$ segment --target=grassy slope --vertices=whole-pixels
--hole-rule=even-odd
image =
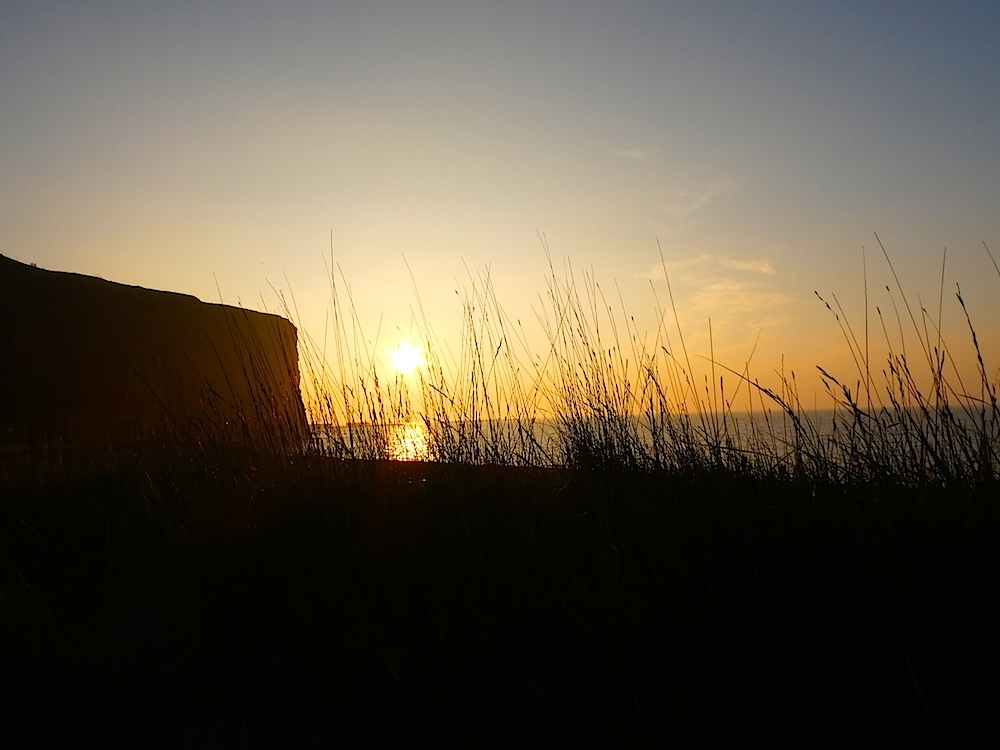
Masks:
[[[951,744],[985,726],[993,706],[988,686],[1000,663],[995,634],[1000,623],[997,513],[993,494],[828,486],[715,472],[640,473],[518,469],[317,459],[286,461],[231,455],[194,465],[181,463],[5,492],[2,532],[2,703],[34,741],[80,739],[89,733],[168,746],[368,746],[390,739],[433,746],[448,738],[469,746],[516,741],[715,747],[820,746],[846,737],[884,745]]]

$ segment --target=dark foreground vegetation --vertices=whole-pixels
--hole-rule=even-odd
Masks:
[[[143,747],[374,747],[393,740],[406,746],[587,745],[614,747],[718,747],[961,746],[993,724],[1000,653],[1000,526],[993,488],[957,493],[946,489],[824,485],[773,476],[740,476],[724,471],[620,473],[301,458],[277,460],[249,453],[80,476],[75,481],[5,488],[2,524],[0,675],[6,747],[58,746],[91,740]]]
[[[111,746],[221,748],[584,746],[710,748],[827,747],[965,747],[994,734],[1000,664],[1000,420],[996,383],[978,352],[977,388],[950,386],[943,341],[916,330],[929,374],[923,391],[904,354],[891,354],[882,387],[869,375],[868,344],[844,333],[861,369],[855,390],[825,376],[841,410],[837,430],[817,431],[797,403],[793,386],[780,392],[740,379],[792,426],[780,435],[738,434],[721,394],[713,414],[690,401],[692,374],[673,359],[673,371],[638,350],[638,375],[615,365],[619,350],[596,341],[571,291],[554,294],[550,391],[533,372],[523,390],[515,358],[496,368],[505,338],[502,319],[472,331],[462,368],[472,386],[453,387],[429,365],[421,412],[376,380],[326,392],[327,422],[366,421],[367,427],[290,454],[261,444],[185,446],[181,440],[89,454],[58,444],[6,448],[0,459],[0,733],[4,747],[57,747],[94,741]],[[416,416],[428,429],[430,462],[388,461],[378,428]],[[556,440],[540,446],[532,416],[542,395],[555,415]],[[506,428],[494,430],[498,403],[508,410]]]

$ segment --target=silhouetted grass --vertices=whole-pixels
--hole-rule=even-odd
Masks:
[[[980,357],[978,391],[950,385],[943,344],[914,323],[932,390],[921,392],[911,359],[891,351],[885,384],[877,388],[865,341],[845,325],[845,338],[858,358],[860,390],[825,376],[841,405],[835,432],[820,431],[799,405],[790,379],[779,392],[754,383],[746,367],[737,379],[772,421],[740,422],[722,392],[699,394],[682,341],[669,342],[665,325],[649,343],[608,310],[593,282],[577,288],[571,272],[549,282],[548,353],[526,353],[485,277],[466,294],[466,343],[452,362],[429,340],[430,366],[417,387],[386,379],[339,307],[338,355],[331,368],[304,349],[320,420],[340,428],[310,450],[289,451],[286,441],[131,447],[54,472],[7,471],[0,529],[0,681],[13,747],[94,739],[155,746],[242,747],[574,745],[684,747],[962,746],[991,726],[998,653],[997,385]],[[389,426],[418,419],[427,427],[433,462],[390,462]]]

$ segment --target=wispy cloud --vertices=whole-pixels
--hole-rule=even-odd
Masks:
[[[710,259],[711,256],[704,254],[690,256],[686,258],[676,258],[664,259],[664,263],[657,263],[649,267],[648,271],[637,275],[652,280],[660,280],[664,279],[665,272],[673,278],[676,274],[683,274],[688,271]]]
[[[742,260],[726,258],[716,258],[717,262],[723,266],[730,269],[752,271],[769,275],[774,275],[775,271],[770,261],[766,259],[758,259]]]
[[[796,296],[759,281],[720,278],[694,285],[684,284],[675,290],[678,300],[677,308],[684,327],[690,331],[689,345],[704,349],[710,346],[704,324],[710,319],[717,355],[730,359],[746,355],[760,332],[767,332],[770,338],[776,336],[795,322],[796,317],[792,312]]]
[[[763,314],[763,319],[773,318],[776,311],[794,299],[792,295],[776,290],[763,287],[756,282],[724,278],[716,280],[700,286],[695,293],[690,312],[708,317],[718,316],[743,318],[743,316]]]
[[[727,177],[713,181],[702,191],[674,190],[668,191],[668,200],[664,203],[660,203],[657,207],[669,215],[676,218],[684,218],[689,216],[706,205],[716,197],[736,189],[737,185],[734,181]]]
[[[654,236],[660,239],[678,237],[682,237],[703,222],[696,218],[690,218],[688,219],[673,219],[663,222],[652,220],[647,220],[647,226]]]
[[[698,278],[703,280],[708,276],[716,276],[711,269],[713,264],[727,269],[760,273],[768,275],[775,275],[775,270],[772,263],[769,259],[753,259],[741,260],[704,253],[700,253],[684,258],[669,259],[665,263],[667,273],[673,274],[677,273],[682,274],[698,267]],[[655,279],[662,279],[664,274],[664,264],[654,264],[647,272],[640,275],[646,278]]]
[[[612,149],[610,148],[606,151],[613,156],[623,157],[642,162],[651,162],[658,153],[656,149],[646,148]]]
[[[785,290],[770,259],[741,260],[704,252],[695,252],[682,257],[672,257],[666,252],[664,264],[657,264],[641,275],[656,283],[664,280],[664,272],[669,275],[677,311],[690,345],[696,348],[708,346],[707,329],[703,327],[706,320],[711,320],[717,354],[728,356],[745,356],[760,330],[775,332],[793,323],[796,317],[790,312],[797,297]]]

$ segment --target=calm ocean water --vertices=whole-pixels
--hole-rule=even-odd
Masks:
[[[575,436],[592,435],[598,445],[630,447],[654,456],[657,450],[669,450],[669,442],[678,440],[707,445],[727,445],[729,449],[756,452],[770,452],[779,457],[795,449],[797,432],[795,422],[785,412],[775,411],[767,413],[744,413],[689,415],[686,422],[677,418],[656,430],[643,418],[627,419],[608,430],[582,420],[574,424],[549,420],[538,420],[529,423],[504,421],[451,423],[426,423],[422,421],[381,426],[358,424],[347,426],[314,425],[314,445],[335,455],[352,455],[362,458],[388,458],[394,460],[462,460],[478,463],[498,462],[531,465],[557,465],[565,460],[567,447]],[[797,415],[802,427],[813,440],[832,442],[844,431],[844,413],[827,410],[803,410]]]
[[[785,412],[691,415],[652,427],[645,418],[628,418],[611,424],[582,420],[572,422],[551,420],[429,423],[423,421],[377,426],[356,423],[348,426],[314,425],[313,445],[335,456],[415,461],[434,460],[542,466],[565,465],[574,446],[587,444],[597,451],[645,456],[656,462],[656,457],[668,455],[680,445],[697,450],[710,450],[714,445],[726,450],[779,459],[787,458],[800,446],[809,450],[820,450],[835,461],[854,440],[874,440],[886,448],[912,439],[913,425],[918,423],[933,437],[935,428],[920,412],[882,412],[877,422],[868,419],[854,420],[843,410],[803,410],[797,414],[799,425]],[[956,412],[953,424],[970,436],[983,432],[981,416]],[[985,434],[996,441],[1000,427],[995,421],[986,425]]]

